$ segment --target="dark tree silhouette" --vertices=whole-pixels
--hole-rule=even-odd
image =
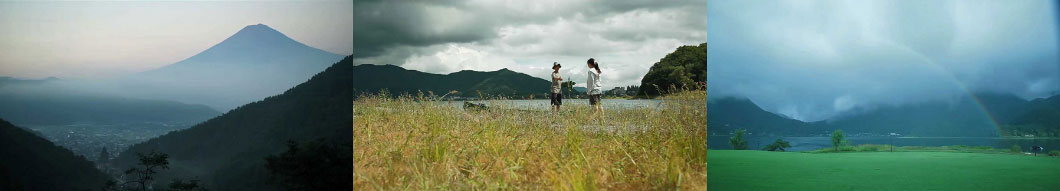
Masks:
[[[786,151],[785,148],[790,148],[791,146],[789,142],[783,140],[778,138],[775,142],[771,144],[766,146],[763,150],[772,151]]]
[[[297,142],[288,141],[288,150],[278,155],[271,155],[265,158],[266,166],[271,173],[287,190],[348,190],[352,188],[352,147],[348,144],[341,144],[319,139],[300,146]]]
[[[103,147],[101,152],[99,155],[99,156],[96,161],[99,164],[104,164],[109,162],[110,156],[109,152],[107,151],[106,147]]]
[[[147,191],[150,186],[153,182],[157,173],[160,170],[169,168],[168,154],[152,151],[145,155],[141,153],[137,153],[140,162],[138,167],[131,167],[124,172],[128,177],[132,177],[133,179],[120,184],[110,179],[105,185],[103,190],[108,191],[116,191],[124,189],[125,190],[136,190]],[[169,184],[170,190],[191,191],[204,191],[207,190],[198,184],[198,180],[192,180],[185,182],[179,179],[177,179]],[[127,185],[130,187],[123,187]]]

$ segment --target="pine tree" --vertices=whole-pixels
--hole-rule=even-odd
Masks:
[[[111,156],[107,150],[106,146],[105,148],[104,146],[96,161],[97,164],[105,164],[109,162]]]

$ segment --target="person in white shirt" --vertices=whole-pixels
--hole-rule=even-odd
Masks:
[[[601,87],[600,76],[602,72],[599,67],[600,64],[596,62],[594,58],[590,58],[587,62],[587,66],[592,69],[588,70],[587,88],[586,92],[589,97],[590,105],[594,107],[596,111],[603,113],[603,108],[601,104],[600,105]]]
[[[553,106],[553,111],[559,111],[562,103],[561,85],[563,80],[559,73],[561,66],[558,62],[554,62],[552,69],[554,70],[552,74],[552,81],[550,99]]]

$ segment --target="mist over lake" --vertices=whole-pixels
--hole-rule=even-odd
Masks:
[[[972,137],[875,137],[849,137],[850,143],[855,145],[866,144],[890,145],[899,146],[920,146],[931,147],[960,145],[967,146],[982,146],[991,147],[997,149],[1009,149],[1014,145],[1018,145],[1025,150],[1029,151],[1032,146],[1041,146],[1048,150],[1056,149],[1060,149],[1060,139],[1052,138],[1039,138],[1035,139],[1027,138]],[[792,147],[787,151],[810,151],[825,148],[832,148],[830,137],[786,137],[764,136],[746,136],[750,149],[759,149],[773,142],[778,138],[790,142]],[[731,150],[732,146],[729,142],[730,136],[718,136],[709,136],[708,143],[710,149]]]

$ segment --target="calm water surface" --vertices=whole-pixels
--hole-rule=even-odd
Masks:
[[[1046,151],[1053,150],[1060,150],[1060,139],[1020,139],[985,137],[847,137],[852,145],[865,144],[889,144],[897,146],[950,146],[955,145],[978,146],[988,146],[999,149],[1008,149],[1015,145],[1019,145],[1025,152],[1029,152],[1031,146],[1043,146]],[[745,136],[750,149],[760,149],[780,138],[790,143],[792,147],[788,151],[806,151],[832,147],[831,137],[776,137],[754,136]],[[708,147],[711,149],[732,149],[732,145],[729,142],[729,136],[710,136],[708,139]]]
[[[541,100],[497,100],[475,101],[467,101],[473,103],[484,103],[488,106],[502,106],[508,108],[535,110],[548,110],[550,106],[550,100],[543,99]],[[603,99],[601,102],[605,108],[631,108],[656,107],[661,107],[662,100],[650,99],[638,99],[634,100],[622,99]],[[563,106],[582,105],[589,105],[588,99],[565,99],[561,102]],[[462,108],[464,101],[441,101],[456,107],[460,107]]]

